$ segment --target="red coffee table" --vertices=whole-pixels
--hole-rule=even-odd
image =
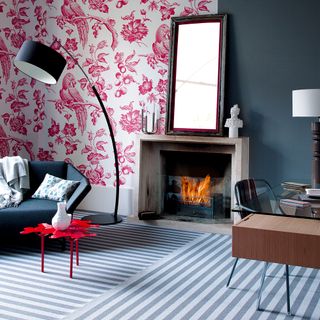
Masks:
[[[66,238],[70,243],[70,278],[72,278],[73,272],[73,248],[75,242],[76,256],[76,265],[79,265],[79,239],[85,237],[96,236],[96,233],[89,233],[88,228],[98,227],[98,225],[91,224],[89,220],[81,220],[73,219],[69,227],[63,231],[57,230],[50,225],[46,223],[41,223],[34,227],[25,227],[23,231],[19,232],[22,234],[26,234],[35,233],[39,235],[41,239],[41,272],[44,272],[44,257],[45,237],[48,236],[52,239],[62,238]]]

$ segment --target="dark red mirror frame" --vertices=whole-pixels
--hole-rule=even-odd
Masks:
[[[166,130],[166,134],[177,135],[191,135],[214,136],[223,136],[224,100],[225,61],[226,49],[226,38],[227,16],[226,14],[215,14],[213,15],[187,16],[183,17],[171,17],[171,31],[170,54],[169,66],[168,83],[167,108]],[[204,23],[217,23],[219,26],[219,37],[217,45],[218,57],[217,74],[213,75],[217,80],[215,89],[216,91],[216,101],[212,101],[213,112],[215,112],[215,123],[212,123],[211,128],[203,127],[190,127],[182,125],[175,126],[176,108],[177,66],[179,34],[179,28],[184,25],[199,24]],[[195,108],[201,112],[201,97],[199,97],[199,101],[196,105],[182,106],[185,107],[185,112],[191,112],[191,108]],[[192,46],[192,40],[190,37],[190,46]],[[188,80],[184,82],[193,82]],[[193,114],[195,109],[192,109]]]

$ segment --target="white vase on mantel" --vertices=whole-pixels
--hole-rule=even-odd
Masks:
[[[70,224],[71,220],[71,216],[67,214],[66,209],[66,203],[64,202],[58,202],[57,205],[57,211],[55,215],[52,219],[52,226],[57,230],[63,230],[67,229]]]

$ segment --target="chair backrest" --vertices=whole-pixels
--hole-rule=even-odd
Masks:
[[[274,208],[276,201],[276,199],[271,187],[267,181],[262,179],[254,179],[253,178],[242,180],[237,182],[235,186],[235,190],[236,204],[241,208],[249,212],[274,212]]]

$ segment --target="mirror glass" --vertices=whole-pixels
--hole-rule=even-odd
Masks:
[[[225,50],[226,15],[206,15],[203,16],[173,17],[171,21],[171,37],[168,96],[167,115],[167,134],[190,134],[213,135],[222,135],[224,80]]]

